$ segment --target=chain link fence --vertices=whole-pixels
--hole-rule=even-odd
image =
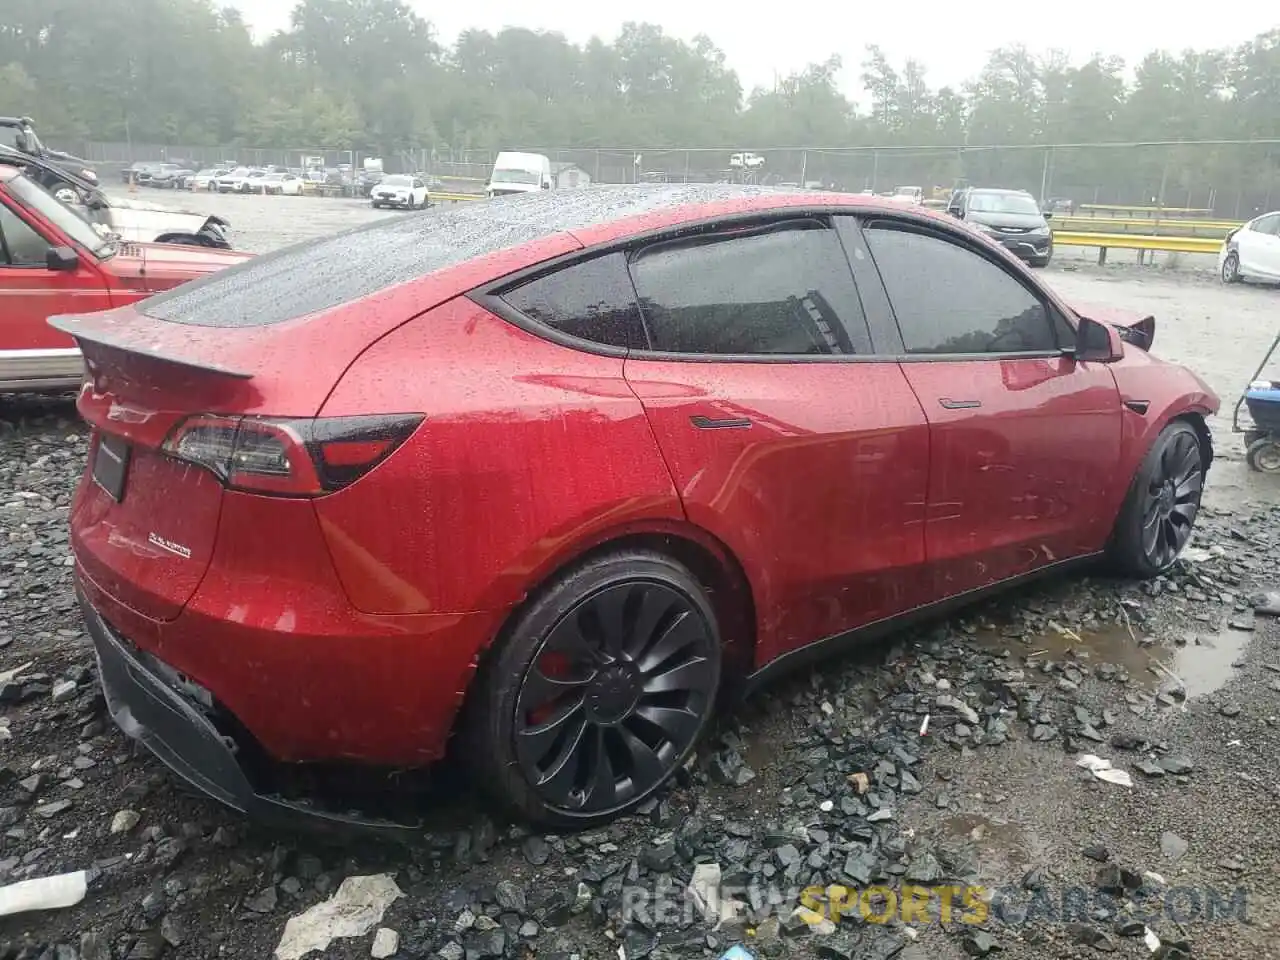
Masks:
[[[998,145],[765,148],[523,147],[526,151],[545,154],[557,165],[575,165],[595,183],[666,182],[736,182],[792,185],[855,192],[889,193],[899,186],[921,186],[926,198],[944,199],[956,185],[975,185],[1025,189],[1041,200],[1068,199],[1076,205],[1150,206],[1199,211],[1230,219],[1245,219],[1280,205],[1280,140],[1114,143],[1013,146]],[[196,167],[222,163],[300,167],[316,157],[329,168],[349,163],[358,170],[370,153],[309,147],[293,149],[70,142],[56,145],[101,167],[122,170],[135,160],[178,160]],[[420,149],[380,157],[387,172],[421,171],[447,179],[476,192],[490,173],[495,155],[493,151]]]

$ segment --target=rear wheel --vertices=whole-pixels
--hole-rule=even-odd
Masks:
[[[1202,497],[1205,469],[1202,442],[1196,430],[1184,420],[1167,425],[1157,438],[1135,475],[1119,515],[1108,552],[1113,566],[1123,575],[1146,579],[1156,576],[1170,568],[1190,538]]]
[[[1222,281],[1227,284],[1237,283],[1242,279],[1239,269],[1239,260],[1238,255],[1234,250],[1227,254],[1222,266]]]
[[[647,551],[624,551],[594,560],[557,579],[521,616],[479,676],[467,717],[468,759],[479,781],[501,802],[536,822],[562,827],[584,827],[610,820],[637,806],[660,789],[692,752],[714,708],[720,680],[721,650],[715,616],[703,589],[685,567],[665,556]]]
[[[1246,459],[1249,466],[1256,471],[1264,473],[1275,473],[1280,472],[1280,443],[1268,436],[1253,440],[1247,448]]]

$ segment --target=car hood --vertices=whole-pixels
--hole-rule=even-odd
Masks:
[[[222,249],[171,244],[135,243],[121,243],[116,254],[103,262],[103,268],[119,280],[122,287],[135,290],[156,291],[166,290],[180,283],[197,279],[221,269],[243,262],[251,258],[253,254]]]
[[[967,221],[996,228],[1013,228],[1030,229],[1047,226],[1047,222],[1041,214],[1026,214],[977,211],[970,211],[964,216]]]
[[[45,148],[45,153],[46,159],[61,163],[78,165],[83,168],[92,170],[92,166],[86,161],[74,155],[61,151]]]

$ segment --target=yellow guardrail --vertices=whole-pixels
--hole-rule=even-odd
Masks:
[[[1221,220],[1158,219],[1099,217],[1078,217],[1055,215],[1051,222],[1052,226],[1061,224],[1065,230],[1114,232],[1119,233],[1153,233],[1159,235],[1178,232],[1189,233],[1213,233],[1221,236],[1242,226],[1241,222]]]
[[[1209,208],[1188,208],[1135,205],[1111,204],[1079,204],[1076,209],[1083,210],[1151,212],[1156,213],[1195,214],[1212,214],[1213,210]]]
[[[480,194],[446,193],[438,192],[432,192],[429,197],[433,202],[440,201],[454,202],[475,201],[485,199],[484,195]]]
[[[1218,254],[1222,245],[1222,239],[1202,237],[1166,236],[1096,232],[1056,231],[1052,232],[1054,244],[1064,246],[1095,247],[1099,249],[1098,264],[1105,264],[1108,249],[1130,249],[1139,251],[1139,263],[1143,263],[1148,252],[1160,251],[1178,253]]]

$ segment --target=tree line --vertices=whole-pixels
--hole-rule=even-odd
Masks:
[[[451,47],[402,0],[299,0],[287,29],[256,45],[238,12],[203,0],[7,0],[0,24],[0,114],[31,114],[44,138],[200,145],[306,146],[386,152],[429,149],[445,154],[519,146],[608,147],[867,147],[1280,139],[1280,27],[1232,49],[1149,53],[1127,83],[1123,60],[1101,55],[1076,65],[1058,51],[1038,53],[1020,45],[994,50],[976,78],[958,87],[932,87],[922,62],[893,63],[873,44],[852,64],[835,55],[764,87],[746,91],[721,50],[705,35],[686,43],[649,23],[627,22],[614,40],[575,45],[556,32],[466,30]],[[1174,178],[1275,179],[1280,150],[1225,147],[1161,153],[1161,179]],[[1106,176],[1116,159],[1105,152],[1070,159],[1072,181]],[[841,91],[840,77],[856,70],[868,107],[859,111]],[[1010,160],[1025,179],[1042,176],[1041,156]]]

